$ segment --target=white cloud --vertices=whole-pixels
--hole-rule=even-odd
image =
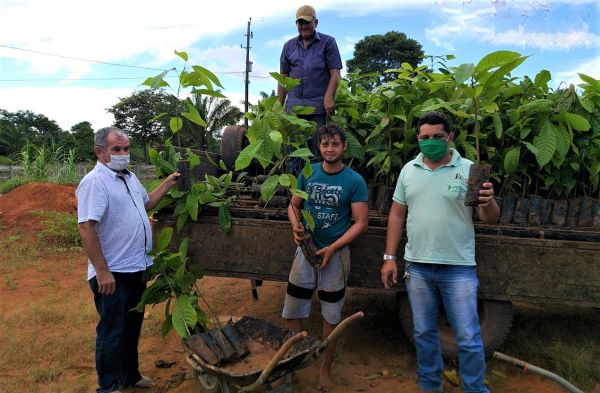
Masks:
[[[600,37],[588,31],[587,26],[584,25],[582,30],[562,32],[558,31],[550,32],[538,32],[526,31],[522,24],[517,30],[509,30],[494,35],[489,41],[495,44],[502,45],[515,45],[526,48],[533,48],[543,50],[567,50],[581,47],[587,49],[600,47]]]
[[[83,121],[89,121],[94,129],[113,124],[115,118],[104,110],[117,103],[119,97],[129,96],[133,91],[129,89],[102,89],[79,87],[20,87],[18,88],[6,88],[0,89],[0,108],[13,112],[20,110],[29,110],[38,114],[44,114],[51,120],[56,121],[63,130],[68,130],[74,125]]]
[[[563,82],[568,85],[572,84],[577,85],[583,83],[579,77],[579,73],[585,74],[594,78],[600,80],[600,55],[587,62],[580,64],[576,68],[571,70],[558,72],[555,76],[553,74],[553,80],[557,84]]]
[[[437,46],[450,50],[454,50],[456,41],[475,41],[494,44],[500,46],[505,45],[544,50],[568,50],[578,48],[584,48],[588,49],[600,47],[600,36],[589,31],[589,26],[584,22],[578,25],[576,29],[572,27],[565,31],[554,30],[550,31],[535,31],[526,29],[525,24],[521,22],[516,29],[510,29],[503,31],[497,29],[494,18],[507,1],[496,0],[493,7],[486,7],[479,9],[467,9],[463,7],[450,8],[442,7],[439,12],[446,17],[433,28],[425,28],[425,37]],[[547,10],[550,6],[547,1],[532,1],[528,3],[517,3],[510,5],[520,12],[524,13],[534,10]]]

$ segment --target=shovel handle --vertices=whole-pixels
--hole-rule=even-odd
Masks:
[[[359,311],[354,314],[348,317],[338,324],[332,332],[323,341],[315,351],[315,356],[317,356],[326,349],[327,345],[332,341],[336,339],[347,326],[358,319],[362,318],[365,314],[361,311]]]
[[[252,384],[246,386],[241,388],[238,392],[251,392],[255,390],[265,382],[275,367],[284,355],[296,341],[300,340],[308,335],[306,331],[302,331],[289,338],[288,340],[284,342],[277,352],[269,362],[260,375]]]

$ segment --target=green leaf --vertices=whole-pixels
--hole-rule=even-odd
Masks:
[[[181,118],[177,116],[170,118],[169,126],[173,134],[174,133],[178,132],[182,127],[183,125],[183,122]]]
[[[600,80],[596,79],[592,77],[582,73],[578,73],[580,79],[589,84],[589,85],[598,89],[600,89]]]
[[[249,166],[252,160],[262,145],[263,140],[256,141],[258,142],[251,143],[242,150],[238,156],[235,162],[235,170],[238,171],[244,169]]]
[[[200,161],[200,156],[190,151],[188,154],[188,158],[190,163],[190,169],[193,169],[200,164],[201,160]]]
[[[279,183],[279,176],[270,176],[270,177],[266,179],[263,183],[260,188],[261,193],[261,197],[263,201],[267,202],[271,197],[274,193],[278,183]]]
[[[283,139],[282,134],[278,131],[272,131],[270,132],[269,133],[269,138],[273,141],[277,143],[282,143]]]
[[[486,102],[488,103],[484,103],[483,108],[485,112],[489,113],[493,113],[498,112],[499,108],[497,104],[494,102]]]
[[[515,147],[508,150],[504,158],[504,168],[507,174],[511,174],[511,173],[515,172],[518,167],[520,156],[520,147]]]
[[[534,83],[534,86],[543,90],[544,91],[548,91],[548,84],[547,84],[551,79],[551,74],[550,72],[546,70],[542,70],[536,75]]]
[[[473,76],[474,70],[475,72],[475,67],[473,64],[469,63],[467,64],[462,64],[454,69],[454,78],[455,82],[457,85],[461,85],[463,83],[468,79]]]
[[[204,128],[206,128],[207,124],[206,123],[202,118],[200,114],[196,108],[191,102],[187,101],[185,102],[188,108],[188,112],[183,112],[182,115],[189,120],[194,123]]]
[[[311,214],[307,211],[303,209],[302,208],[301,213],[307,225],[311,232],[314,231],[315,226],[315,222],[314,219]]]
[[[185,262],[187,257],[187,253],[189,241],[189,237],[185,237],[180,244],[179,249],[179,257],[181,261],[181,262]]]
[[[475,76],[478,81],[482,74],[495,67],[499,67],[520,57],[521,56],[518,52],[508,51],[497,51],[489,54],[483,57],[475,67]]]
[[[519,112],[545,112],[549,111],[552,107],[554,102],[546,99],[538,99],[533,101],[526,104],[520,106],[518,109]]]
[[[222,88],[223,89],[224,88],[220,82],[217,76],[209,70],[203,67],[198,65],[194,65],[193,67],[194,71],[207,77],[216,85]]]
[[[178,232],[181,231],[181,230],[187,221],[189,215],[186,209],[184,212],[180,213],[177,217],[176,228]],[[184,205],[183,205],[184,207],[186,206]]]
[[[556,150],[557,142],[556,130],[552,124],[548,119],[544,124],[538,136],[534,140],[534,144],[537,150],[536,159],[540,168],[542,168],[550,162]]]
[[[185,267],[185,262],[182,262],[177,269],[175,273],[175,278],[178,283],[182,283],[185,277],[186,268]]]
[[[278,183],[284,187],[289,187],[291,183],[290,179],[288,176],[288,174],[283,174],[279,176]]]
[[[195,310],[191,304],[190,297],[187,295],[181,295],[177,300],[173,306],[172,319],[173,326],[179,336],[185,338],[189,337],[189,328],[193,328],[197,321]]]
[[[161,336],[164,337],[168,334],[173,327],[172,322],[172,316],[170,315],[168,315],[163,322],[163,323],[160,330]]]
[[[315,109],[314,107],[304,106],[297,105],[292,107],[292,112],[297,115],[310,115],[314,113]]]
[[[158,88],[170,86],[169,85],[165,80],[164,82],[164,77],[167,75],[170,70],[166,70],[154,77],[147,78],[142,84],[143,85],[148,86],[153,89]]]
[[[270,72],[270,74],[278,83],[279,84],[284,87],[284,89],[288,91],[300,84],[300,80],[290,77],[285,77],[280,74],[276,72]]]
[[[227,97],[219,91],[215,90],[207,89],[199,89],[193,88],[195,89],[192,89],[191,93],[197,95],[202,95],[209,96],[226,99]]]
[[[308,198],[308,194],[304,191],[297,189],[292,189],[291,192],[292,194],[297,196],[305,200],[309,199]]]
[[[196,221],[197,220],[198,210],[198,201],[197,196],[190,192],[190,193],[187,194],[186,199],[186,207],[189,214],[192,219],[192,220]]]
[[[311,149],[305,148],[300,148],[296,150],[289,154],[289,157],[310,158],[314,156],[313,155],[310,150]]]
[[[308,160],[305,160],[305,164],[302,172],[305,178],[307,179],[311,177],[313,173],[313,169],[310,160],[306,159]]]
[[[502,139],[503,129],[502,121],[499,114],[495,112],[492,116],[493,123],[495,132],[495,135],[497,139]]]
[[[160,252],[166,250],[168,246],[171,241],[173,233],[173,228],[171,227],[165,227],[165,228],[161,230],[157,239],[156,249]]]
[[[181,58],[185,61],[187,62],[188,60],[188,56],[186,52],[184,51],[180,52],[176,50],[174,50],[175,55],[179,56]]]
[[[228,205],[224,203],[219,206],[218,211],[218,215],[219,223],[220,227],[224,233],[229,233],[231,227],[231,223],[232,221],[231,216]]]
[[[580,115],[574,113],[566,112],[562,114],[566,122],[574,129],[580,131],[588,131],[591,127],[591,126],[587,119],[586,119]]]

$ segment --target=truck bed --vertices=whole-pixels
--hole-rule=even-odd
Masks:
[[[483,299],[593,307],[600,307],[600,228],[585,229],[541,228],[500,225],[487,225],[476,223],[476,254],[480,284],[479,296]],[[230,233],[226,234],[220,230],[217,216],[209,210],[202,213],[196,222],[188,222],[177,236],[190,238],[188,254],[193,263],[199,264],[205,275],[279,281],[286,281],[295,249],[285,208],[262,208],[248,203],[231,208],[232,222]],[[385,243],[387,218],[375,211],[369,211],[369,229],[351,245],[352,265],[348,286],[364,288],[382,288],[379,271]],[[170,214],[161,213],[158,217],[160,226],[175,226]],[[398,290],[403,291],[405,287],[399,282]]]

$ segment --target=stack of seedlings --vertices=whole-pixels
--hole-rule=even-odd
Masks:
[[[219,329],[213,328],[206,332],[195,334],[188,338],[185,342],[191,350],[201,358],[206,363],[217,367],[235,362],[247,356],[250,352],[246,343],[241,337],[240,333],[230,319],[225,326]]]

